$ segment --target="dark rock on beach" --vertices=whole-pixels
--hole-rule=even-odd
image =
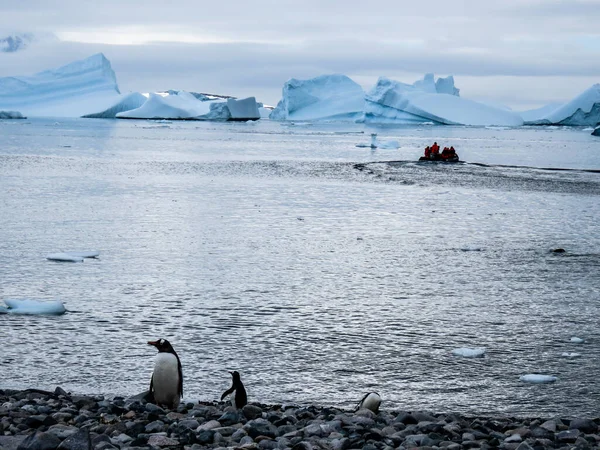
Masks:
[[[335,450],[361,449],[365,450],[418,449],[460,450],[465,449],[541,450],[552,449],[600,449],[599,418],[541,418],[465,417],[455,414],[437,414],[421,411],[380,411],[377,415],[368,409],[351,412],[329,407],[250,404],[238,411],[225,403],[182,403],[176,411],[169,411],[148,402],[147,392],[130,398],[71,395],[58,387],[54,392],[35,390],[18,391],[0,390],[0,450],[102,450],[173,449],[190,450],[213,449],[277,450],[281,449],[310,450],[330,449]]]

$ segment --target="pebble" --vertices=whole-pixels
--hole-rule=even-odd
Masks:
[[[544,450],[557,448],[600,449],[599,419],[586,417],[570,419],[550,418],[466,418],[456,414],[435,414],[423,411],[381,411],[377,414],[367,410],[351,412],[329,407],[249,404],[237,412],[225,403],[181,404],[177,411],[169,411],[147,402],[145,396],[109,399],[91,396],[72,396],[59,388],[53,393],[36,390],[17,391],[0,389],[0,450],[136,450],[140,449],[171,450],[231,449],[252,450],[348,450],[358,448],[365,450],[390,450],[396,448],[459,450],[472,448],[514,450]]]

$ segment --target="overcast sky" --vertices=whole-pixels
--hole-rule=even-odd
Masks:
[[[329,73],[344,73],[368,90],[380,75],[411,83],[428,71],[440,76],[453,75],[463,97],[506,104],[518,110],[570,99],[600,79],[600,0],[471,0],[459,1],[427,0],[419,1],[311,0],[299,1],[277,0],[180,0],[172,2],[161,0],[103,0],[99,1],[65,0],[0,0],[0,38],[16,32],[53,33],[59,40],[46,39],[20,52],[0,54],[0,76],[30,74],[102,52],[111,62],[122,92],[176,89],[244,96],[255,95],[258,100],[272,105],[278,101],[283,83],[291,77],[306,78]]]

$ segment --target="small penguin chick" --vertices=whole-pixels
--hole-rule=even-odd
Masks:
[[[240,376],[239,372],[235,371],[229,373],[232,375],[232,386],[222,394],[221,399],[222,400],[229,395],[233,393],[231,401],[233,406],[237,409],[243,408],[247,403],[247,396],[246,391],[242,382]]]
[[[154,370],[151,379],[150,388],[150,392],[153,396],[157,405],[164,406],[170,409],[176,409],[183,394],[183,383],[182,368],[180,360],[177,354],[167,339],[160,339],[156,341],[149,341],[148,344],[157,348],[158,352],[156,356]]]

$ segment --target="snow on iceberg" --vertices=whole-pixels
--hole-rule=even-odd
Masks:
[[[132,110],[140,107],[149,99],[137,91],[120,97],[116,102],[116,103],[104,110],[99,112],[83,115],[84,118],[115,118],[118,113]]]
[[[537,374],[527,374],[520,377],[520,380],[524,382],[537,384],[550,383],[557,382],[558,378],[554,376]]]
[[[49,301],[44,301],[28,299],[5,299],[4,302],[7,307],[0,306],[0,314],[12,314],[33,315],[37,314],[50,315],[63,315],[66,311],[63,303],[57,300]]]
[[[511,111],[466,99],[459,97],[459,90],[455,88],[453,78],[438,79],[438,83],[433,83],[433,74],[427,74],[424,78],[411,85],[392,80],[385,77],[380,77],[376,85],[366,96],[365,117],[366,122],[389,122],[412,123],[434,122],[439,124],[485,126],[519,126],[523,124],[522,118],[517,114]]]
[[[270,114],[270,120],[322,120],[326,119],[347,120],[354,120],[362,117],[364,108],[364,92],[361,86],[345,75],[335,74],[333,75],[323,75],[308,80],[290,79],[283,85],[282,97],[277,106]]]
[[[109,61],[101,52],[86,59],[74,62],[53,70],[47,70],[31,76],[0,77],[0,109],[11,109],[18,110],[30,117],[42,116],[57,117],[78,117],[103,111],[118,103],[122,97],[118,88],[115,74]]]
[[[481,358],[485,356],[486,349],[484,348],[457,348],[452,351],[452,354],[463,357],[470,358]]]
[[[4,111],[0,110],[0,119],[26,119],[26,117],[22,115],[22,113],[18,111]]]
[[[569,102],[556,108],[544,115],[528,119],[530,111],[522,114],[525,119],[527,124],[540,125],[556,125],[579,126],[597,126],[600,122],[600,84],[595,84]]]

